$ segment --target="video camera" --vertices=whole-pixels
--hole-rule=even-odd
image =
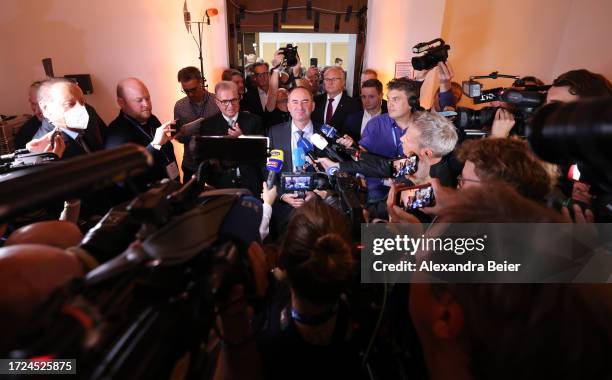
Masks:
[[[94,379],[123,378],[169,378],[178,366],[183,366],[187,378],[199,378],[216,366],[215,341],[209,339],[210,330],[215,326],[216,306],[225,299],[234,284],[243,284],[247,299],[254,299],[254,281],[247,256],[250,237],[244,230],[259,203],[250,201],[244,190],[230,189],[199,193],[200,184],[194,178],[182,187],[176,182],[165,180],[158,186],[139,196],[127,205],[111,210],[83,240],[78,250],[84,250],[103,263],[81,278],[56,291],[35,315],[25,334],[9,345],[3,356],[17,359],[34,358],[43,356],[75,358],[79,364],[79,377]],[[258,231],[258,227],[245,229]]]
[[[495,72],[484,76],[471,76],[469,80],[462,82],[462,89],[464,94],[472,99],[474,104],[481,104],[496,101],[504,102],[509,105],[506,109],[512,113],[516,123],[513,129],[513,133],[521,136],[525,136],[525,125],[538,107],[545,103],[547,86],[528,86],[517,76],[501,74]],[[458,106],[454,119],[454,123],[467,137],[474,136],[484,136],[490,133],[489,129],[493,122],[497,111],[500,107],[485,107],[478,110]],[[482,90],[483,85],[475,79],[492,79],[505,78],[515,79],[511,88],[497,88]]]
[[[297,52],[298,46],[294,46],[291,44],[287,44],[286,47],[280,48],[280,52],[284,55],[284,60],[283,64],[287,66],[288,67],[292,67],[296,65],[297,65],[298,61],[297,57],[298,53]]]
[[[60,158],[55,154],[50,152],[36,153],[31,153],[26,149],[22,149],[16,151],[13,153],[0,156],[0,174],[6,173],[31,167],[33,167],[58,160]]]
[[[440,62],[445,62],[448,58],[448,50],[450,50],[450,46],[445,43],[443,39],[438,38],[431,41],[420,43],[414,46],[412,50],[414,54],[424,54],[420,56],[413,57],[411,61],[414,69],[419,71],[428,70],[436,66]]]

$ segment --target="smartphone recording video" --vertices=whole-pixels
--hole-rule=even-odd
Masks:
[[[395,178],[399,178],[403,176],[415,174],[418,170],[418,156],[415,154],[408,156],[408,157],[393,161],[393,175]]]
[[[396,192],[395,204],[405,210],[413,210],[425,207],[431,207],[435,205],[435,199],[432,184],[423,184],[423,185],[407,187],[399,187]]]
[[[281,179],[282,191],[284,192],[303,191],[307,191],[312,190],[313,186],[313,177],[310,175],[283,175]]]

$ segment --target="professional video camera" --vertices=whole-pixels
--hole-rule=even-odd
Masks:
[[[436,66],[440,62],[445,62],[448,58],[448,50],[450,50],[450,46],[446,44],[441,38],[438,38],[428,42],[423,42],[416,45],[412,48],[413,53],[418,54],[424,53],[423,55],[414,57],[411,60],[413,68],[420,71],[424,70],[428,70]]]
[[[236,284],[244,286],[247,299],[253,300],[255,284],[247,255],[250,243],[259,239],[259,221],[254,215],[261,215],[261,204],[243,190],[231,189],[199,193],[202,185],[195,177],[182,187],[178,183],[166,180],[127,204],[111,210],[74,250],[90,256],[103,263],[84,277],[55,292],[39,311],[23,336],[15,342],[9,342],[2,356],[20,359],[48,356],[58,358],[74,358],[78,361],[80,378],[167,378],[181,367],[188,378],[199,378],[214,366],[214,342],[209,340],[209,331],[215,326],[216,306],[225,300],[231,287]],[[146,154],[131,147],[129,151],[122,147],[125,155],[132,155],[132,168],[147,164],[135,156]],[[35,178],[39,173],[33,169],[28,175],[15,178],[16,183],[6,182],[14,188],[27,185],[27,176]],[[125,166],[110,174],[115,177],[127,170]],[[67,168],[71,162],[57,164]]]
[[[610,168],[612,164],[610,124],[612,126],[612,98],[596,98],[568,103],[553,103],[543,106],[533,117],[526,129],[526,136],[534,152],[543,160],[554,163],[566,168],[571,164],[576,164],[581,172],[580,180],[591,185],[591,191],[594,197],[592,206],[597,221],[612,221],[612,172]]]
[[[525,136],[525,126],[535,110],[545,103],[547,86],[528,86],[517,76],[501,74],[495,72],[484,76],[471,76],[469,80],[462,83],[463,93],[472,99],[474,104],[479,104],[497,101],[508,103],[506,108],[513,114],[515,119],[514,134]],[[462,107],[457,107],[454,123],[467,137],[488,135],[498,109],[503,107],[485,107],[478,110]],[[516,79],[511,88],[497,88],[482,90],[482,84],[475,79],[493,79],[502,78]]]
[[[31,153],[26,149],[22,149],[16,151],[13,153],[0,156],[0,174],[6,173],[40,165],[57,160],[60,158],[55,154],[50,152],[38,153]]]
[[[293,46],[292,44],[288,44],[284,47],[279,49],[284,56],[284,60],[283,64],[287,66],[288,67],[292,67],[296,65],[297,65],[298,61],[297,57],[298,53],[297,52],[298,46]]]

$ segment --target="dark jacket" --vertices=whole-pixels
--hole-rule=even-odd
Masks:
[[[265,104],[262,106],[257,87],[253,88],[250,88],[243,96],[241,103],[241,110],[246,111],[259,116],[263,118],[266,112],[265,108]]]
[[[151,182],[168,177],[166,169],[167,165],[171,164],[176,162],[172,143],[169,141],[158,150],[151,146],[151,142],[155,134],[155,130],[162,124],[157,117],[153,115],[147,120],[146,124],[141,125],[135,120],[126,115],[121,110],[119,114],[109,125],[105,145],[106,149],[117,147],[129,143],[134,143],[146,148],[152,156],[154,160],[154,166],[146,176],[147,182]]]
[[[359,112],[359,102],[355,99],[350,97],[344,90],[341,96],[341,98],[329,124],[337,129],[341,135],[345,133],[343,129],[346,119],[349,114]],[[321,124],[325,123],[325,118],[328,100],[327,94],[322,94],[314,97],[315,104],[315,108],[311,116],[313,121]]]
[[[283,151],[284,156],[282,172],[292,172],[293,168],[291,144],[291,120],[287,122],[273,126],[269,129],[268,136],[270,139],[270,145],[271,149],[279,149]],[[313,129],[314,133],[320,133],[320,124],[313,121]],[[314,147],[314,155],[318,157],[324,157],[325,153]]]
[[[352,113],[348,115],[342,128],[344,134],[348,134],[357,143],[361,138],[361,125],[363,117],[365,110],[361,109],[360,111]],[[386,102],[384,99],[381,108],[381,114],[388,113]]]
[[[20,149],[24,149],[27,143],[31,141],[38,130],[41,127],[42,123],[36,116],[32,116],[19,130],[19,132],[15,135],[14,144],[15,150]]]

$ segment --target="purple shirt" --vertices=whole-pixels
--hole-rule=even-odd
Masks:
[[[365,127],[359,144],[369,152],[387,158],[394,158],[403,156],[403,151],[400,139],[404,132],[388,114],[381,114],[371,119]],[[373,201],[383,199],[388,192],[389,188],[383,185],[383,180],[379,178],[366,178],[368,189],[368,199]]]

